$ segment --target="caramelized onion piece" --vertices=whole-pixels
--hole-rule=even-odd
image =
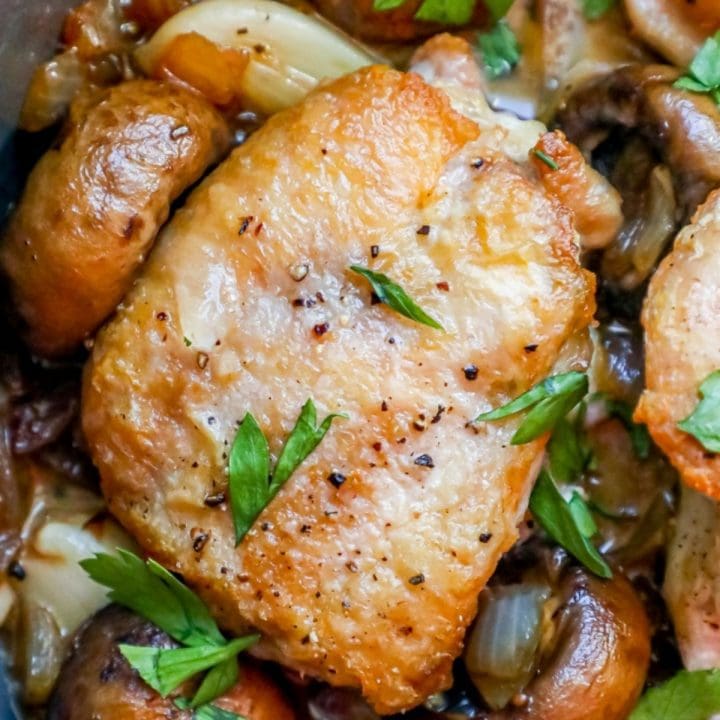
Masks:
[[[250,109],[270,114],[299,101],[323,79],[338,77],[374,62],[377,58],[352,40],[319,19],[272,0],[205,0],[178,13],[164,23],[150,41],[136,50],[136,57],[144,72],[152,77],[162,73],[172,44],[179,36],[198,34],[221,51],[232,51],[248,58],[247,67],[236,77],[237,89]],[[202,67],[207,55],[203,54],[198,58],[193,55],[192,64],[199,64],[190,72],[207,77],[211,76],[211,69]],[[187,58],[183,67],[190,68],[191,62]],[[193,84],[187,77],[181,76],[181,80]]]

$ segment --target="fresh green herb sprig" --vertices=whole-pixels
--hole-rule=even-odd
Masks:
[[[608,12],[615,4],[615,0],[582,0],[581,4],[585,18],[592,21],[600,18]]]
[[[532,150],[533,155],[534,155],[552,170],[557,170],[559,167],[558,163],[555,160],[542,150],[536,148]]]
[[[492,80],[510,73],[520,60],[521,54],[520,46],[514,33],[505,21],[498,21],[490,31],[478,34],[478,43],[481,51],[486,72]]]
[[[661,685],[650,689],[645,693],[631,714],[628,720],[706,720],[720,711],[720,670],[681,671]]]
[[[720,453],[720,369],[709,374],[699,387],[700,400],[691,414],[677,424],[680,429],[696,438],[704,448],[713,453]]]
[[[258,641],[259,636],[255,634],[228,641],[222,634],[207,608],[197,595],[154,560],[145,561],[127,550],[118,550],[118,555],[98,554],[79,563],[94,581],[109,588],[108,598],[147,619],[185,647],[171,649],[120,644],[119,649],[128,662],[140,675],[146,683],[164,697],[175,690],[185,681],[201,672],[209,670],[193,698],[186,702],[186,706],[196,709],[196,718],[205,717],[220,720],[237,720],[241,716],[218,709],[210,703],[238,681],[237,655]],[[227,714],[221,717],[217,715],[216,710]]]
[[[302,408],[295,425],[287,439],[271,475],[270,470],[270,455],[267,440],[252,414],[246,414],[236,434],[229,457],[229,490],[236,540],[236,544],[241,541],[259,515],[297,468],[313,451],[322,440],[335,418],[348,418],[343,414],[331,414],[317,427],[317,411],[312,400],[308,399]]]
[[[419,20],[452,25],[464,25],[471,19],[476,0],[423,0],[414,17]],[[378,11],[387,11],[395,9],[404,4],[407,0],[374,0],[373,8]]]
[[[497,421],[524,411],[529,410],[511,440],[512,445],[524,444],[551,430],[581,401],[588,391],[588,379],[586,374],[574,371],[546,378],[514,400],[501,407],[478,416],[474,422]]]
[[[686,74],[681,77],[674,83],[674,87],[702,94],[707,94],[714,100],[716,104],[720,105],[720,30],[706,40],[691,63]]]
[[[439,330],[444,330],[443,326],[415,303],[400,286],[385,275],[357,265],[352,265],[349,269],[367,280],[378,299],[396,312],[412,320]]]
[[[477,0],[423,0],[414,17],[419,20],[452,25],[462,25],[470,21]],[[488,9],[492,17],[495,21],[503,18],[515,0],[484,0],[484,4]],[[408,0],[374,0],[373,7],[377,11],[387,11],[395,9],[403,5]]]
[[[587,505],[579,493],[574,492],[569,501],[565,499],[547,470],[542,470],[531,493],[529,505],[531,513],[548,535],[596,575],[603,578],[612,578],[612,571],[591,541],[598,531],[596,524]]]

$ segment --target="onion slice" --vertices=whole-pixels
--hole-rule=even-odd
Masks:
[[[222,48],[248,54],[249,61],[240,82],[245,103],[255,110],[270,114],[297,103],[323,79],[338,77],[381,60],[368,50],[315,15],[306,14],[273,0],[205,0],[178,13],[164,23],[148,43],[138,48],[136,58],[142,70],[149,75],[156,75],[163,56],[172,42],[180,36],[195,33]]]

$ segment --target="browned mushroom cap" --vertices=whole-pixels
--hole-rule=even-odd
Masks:
[[[374,11],[374,0],[314,0],[320,12],[333,22],[355,36],[370,41],[408,41],[429,36],[443,28],[440,24],[415,20],[414,16],[421,4],[421,0],[408,0],[397,8],[389,11]],[[476,2],[472,21],[474,25],[482,26],[487,22],[488,13],[483,2]]]
[[[630,583],[617,573],[610,581],[603,581],[578,568],[567,570],[561,581],[558,594],[559,605],[554,614],[554,634],[543,650],[539,673],[524,691],[527,701],[522,708],[509,708],[489,716],[494,720],[624,720],[634,706],[643,687],[650,657],[650,630],[643,606]]]
[[[171,698],[163,698],[148,686],[130,666],[118,650],[118,643],[169,648],[176,645],[166,634],[138,616],[118,606],[112,605],[100,611],[83,626],[75,638],[70,656],[64,664],[48,707],[47,720],[168,720],[190,720],[192,712],[178,710]],[[218,706],[252,720],[294,720],[294,713],[280,690],[267,674],[255,666],[243,664],[240,679],[237,684],[214,702]]]
[[[589,154],[613,128],[636,129],[659,153],[672,172],[682,213],[686,217],[691,214],[712,188],[720,184],[720,110],[710,98],[672,87],[680,72],[670,66],[654,65],[632,65],[620,69],[588,83],[575,92],[557,119],[570,139]]]
[[[48,151],[33,171],[0,250],[0,263],[8,276],[16,306],[26,324],[28,341],[35,351],[53,356],[70,353],[95,330],[123,298],[168,214],[171,202],[227,150],[230,138],[224,120],[201,96],[168,84],[146,80],[127,81],[71,109],[70,130],[59,148]]]
[[[573,569],[565,576],[561,590],[561,600],[554,640],[548,651],[543,671],[525,691],[530,699],[528,716],[536,720],[562,717],[566,720],[621,720],[630,712],[641,691],[649,664],[650,648],[650,630],[643,606],[629,582],[617,573],[612,581],[602,581],[579,569]]]
[[[715,0],[624,0],[627,14],[635,32],[656,51],[675,64],[685,66],[689,64],[705,38],[720,27],[720,4]]]

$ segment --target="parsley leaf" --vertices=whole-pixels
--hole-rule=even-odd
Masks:
[[[144,617],[186,647],[169,649],[121,644],[119,650],[130,664],[150,686],[164,696],[197,673],[212,668],[203,680],[190,706],[203,705],[223,693],[237,681],[237,654],[258,641],[260,635],[250,635],[229,641],[224,638],[207,608],[197,595],[163,567],[151,559],[143,562],[141,558],[126,550],[118,550],[117,556],[100,553],[79,563],[92,580],[109,588],[108,597]],[[225,720],[240,718],[231,713]]]
[[[612,578],[612,571],[590,540],[597,532],[597,528],[586,503],[576,491],[568,503],[563,496],[551,476],[546,470],[542,470],[530,497],[529,507],[534,517],[549,536],[595,574],[603,578]]]
[[[236,657],[232,656],[219,663],[207,673],[192,700],[189,706],[194,708],[199,707],[222,695],[237,683],[239,675],[238,663]]]
[[[711,716],[720,711],[720,670],[681,671],[660,686],[649,689],[643,696],[628,720],[707,720]]]
[[[317,412],[312,400],[308,399],[304,405],[293,429],[287,439],[271,476],[269,470],[270,458],[267,440],[252,415],[247,413],[237,432],[229,457],[229,489],[236,539],[236,543],[240,542],[259,515],[297,468],[314,450],[326,434],[335,418],[348,418],[343,414],[331,414],[324,419],[320,426],[316,428]]]
[[[511,439],[511,443],[515,445],[527,443],[555,427],[584,397],[588,389],[588,379],[584,373],[574,371],[547,378],[506,405],[478,416],[475,421],[492,421],[499,420],[531,408]]]
[[[420,6],[414,17],[419,20],[454,25],[462,25],[468,23],[472,16],[475,0],[424,0]]]
[[[149,620],[179,642],[191,646],[224,645],[226,641],[206,607],[197,595],[159,564],[152,560],[146,562],[127,550],[118,550],[117,556],[101,553],[79,562],[81,566],[94,581],[110,589],[108,597]]]
[[[348,418],[343,414],[329,414],[317,428],[317,412],[312,400],[308,400],[303,407],[297,421],[286,442],[277,461],[270,486],[271,498],[276,494],[299,465],[314,451],[330,428],[333,420],[337,418]]]
[[[384,274],[372,271],[361,266],[353,265],[349,269],[363,277],[370,283],[373,291],[379,300],[398,313],[412,320],[440,330],[444,330],[441,324],[426,313],[413,301],[401,287]]]
[[[560,482],[567,484],[577,482],[590,463],[592,457],[592,453],[588,446],[577,422],[571,422],[564,417],[557,424],[548,443],[548,458],[549,466],[553,476]]]
[[[419,20],[454,25],[463,25],[471,20],[476,0],[424,0],[413,17]],[[515,0],[484,0],[484,4],[490,12],[492,17],[496,21],[503,17],[512,5]],[[377,11],[389,11],[397,8],[404,4],[407,0],[374,0],[373,9]]]
[[[200,672],[236,657],[238,653],[248,648],[259,639],[259,635],[252,635],[227,642],[224,646],[210,645],[168,649],[153,647],[120,644],[118,649],[149,686],[165,697],[188,679]],[[204,691],[203,700],[209,700],[215,697]]]
[[[506,15],[506,14],[515,0],[484,0],[486,6],[490,12],[493,18],[496,22]]]
[[[193,708],[193,720],[250,720],[246,717],[212,704],[207,703],[203,705]],[[174,699],[174,704],[181,709],[188,709],[192,707],[190,702],[187,698],[179,697]]]
[[[215,705],[207,704],[195,709],[194,720],[246,720],[248,719],[244,716],[239,715],[231,711],[226,710]]]
[[[271,499],[269,490],[270,472],[270,454],[266,438],[252,415],[247,412],[235,436],[229,458],[229,486],[231,506],[236,539],[238,543],[248,531],[254,521]]]
[[[488,32],[478,34],[478,41],[482,54],[487,75],[492,79],[500,77],[511,72],[520,60],[520,47],[514,34],[506,22],[500,21]]]
[[[707,377],[699,387],[699,392],[701,399],[692,413],[678,424],[679,428],[697,439],[705,449],[715,453],[720,453],[720,370],[716,370]]]
[[[707,39],[700,49],[690,65],[687,74],[681,77],[674,83],[674,87],[697,93],[708,93],[719,106],[720,104],[720,30],[714,35]]]
[[[559,167],[556,161],[542,150],[535,148],[532,151],[533,154],[546,165],[553,170],[557,170]]]
[[[591,20],[597,20],[610,10],[615,5],[615,0],[583,0],[581,2],[583,13],[586,19]]]

